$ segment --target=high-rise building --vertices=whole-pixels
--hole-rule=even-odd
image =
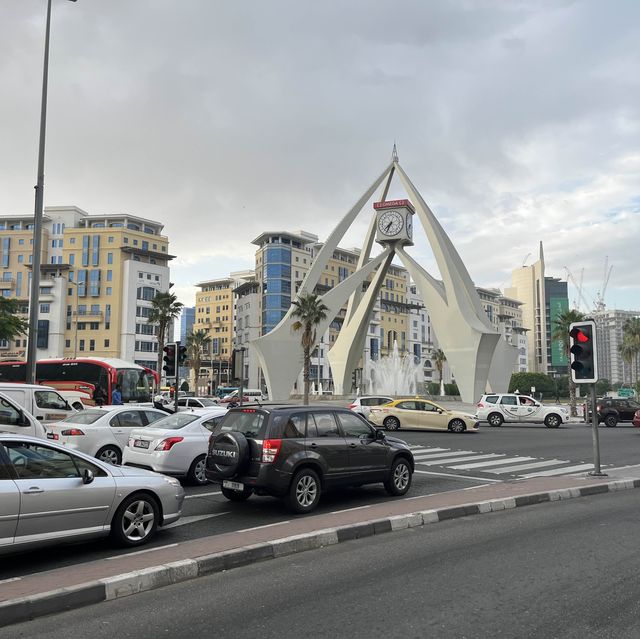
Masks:
[[[534,264],[515,269],[512,273],[512,286],[504,291],[508,297],[522,302],[522,324],[527,333],[528,371],[533,372],[566,374],[567,360],[561,340],[553,340],[555,320],[562,313],[568,309],[567,284],[559,279],[545,276],[545,265],[542,241],[540,242],[539,259]]]
[[[179,332],[177,339],[179,339],[182,344],[186,344],[187,336],[192,330],[195,320],[196,307],[186,307],[186,306],[181,309]]]
[[[598,374],[600,379],[606,379],[611,383],[631,383],[637,378],[633,371],[633,363],[626,363],[619,354],[619,347],[622,343],[624,332],[624,325],[628,320],[640,317],[640,311],[632,311],[612,309],[603,309],[593,312],[592,316],[596,323],[596,328],[598,367]]]
[[[166,292],[170,287],[169,262],[174,257],[168,253],[168,238],[162,234],[163,225],[158,222],[127,214],[91,215],[75,206],[45,208],[43,219],[37,358],[91,356],[119,358],[135,362],[153,369],[157,368],[157,327],[148,323],[152,298],[159,292]],[[31,272],[34,217],[30,216],[0,216],[0,237],[2,241],[2,295],[16,298],[28,306]],[[20,336],[0,357],[24,358],[26,338]]]

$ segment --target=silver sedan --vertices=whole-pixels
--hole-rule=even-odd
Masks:
[[[138,546],[150,540],[158,527],[174,522],[180,518],[184,497],[184,490],[176,479],[141,469],[113,466],[84,454],[38,438],[0,432],[0,554],[51,544],[81,540],[110,535],[119,545]]]

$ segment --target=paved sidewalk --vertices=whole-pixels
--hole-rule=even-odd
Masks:
[[[0,627],[40,616],[137,593],[258,561],[275,558],[371,535],[435,523],[440,521],[536,504],[640,487],[640,465],[616,470],[608,470],[609,475],[605,477],[574,476],[546,477],[500,483],[430,495],[399,499],[335,513],[295,517],[290,521],[268,526],[206,537],[173,545],[142,550],[105,561],[95,561],[26,576],[14,581],[0,582]]]

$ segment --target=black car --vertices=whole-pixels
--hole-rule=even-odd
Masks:
[[[388,493],[395,496],[404,495],[410,488],[414,466],[413,456],[406,442],[388,436],[348,409],[335,407],[292,406],[288,405],[230,409],[210,436],[205,474],[208,480],[221,483],[223,496],[232,501],[244,501],[254,493],[284,498],[291,509],[299,513],[308,513],[316,507],[324,490],[341,486],[358,486],[371,483],[383,483]]]
[[[621,397],[604,397],[596,401],[596,410],[599,422],[603,422],[607,427],[615,427],[619,421],[632,421],[634,417],[635,412],[640,409],[640,403],[632,399]]]

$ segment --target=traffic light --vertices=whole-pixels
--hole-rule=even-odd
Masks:
[[[182,345],[178,347],[178,366],[182,366],[184,365],[187,358],[187,347]]]
[[[176,343],[168,343],[163,349],[164,354],[163,359],[164,364],[163,367],[163,371],[165,372],[165,376],[169,378],[176,377]]]
[[[570,340],[570,349],[571,371],[572,380],[576,383],[595,383],[598,378],[597,364],[596,331],[595,323],[592,319],[583,321],[571,323],[569,332]]]

